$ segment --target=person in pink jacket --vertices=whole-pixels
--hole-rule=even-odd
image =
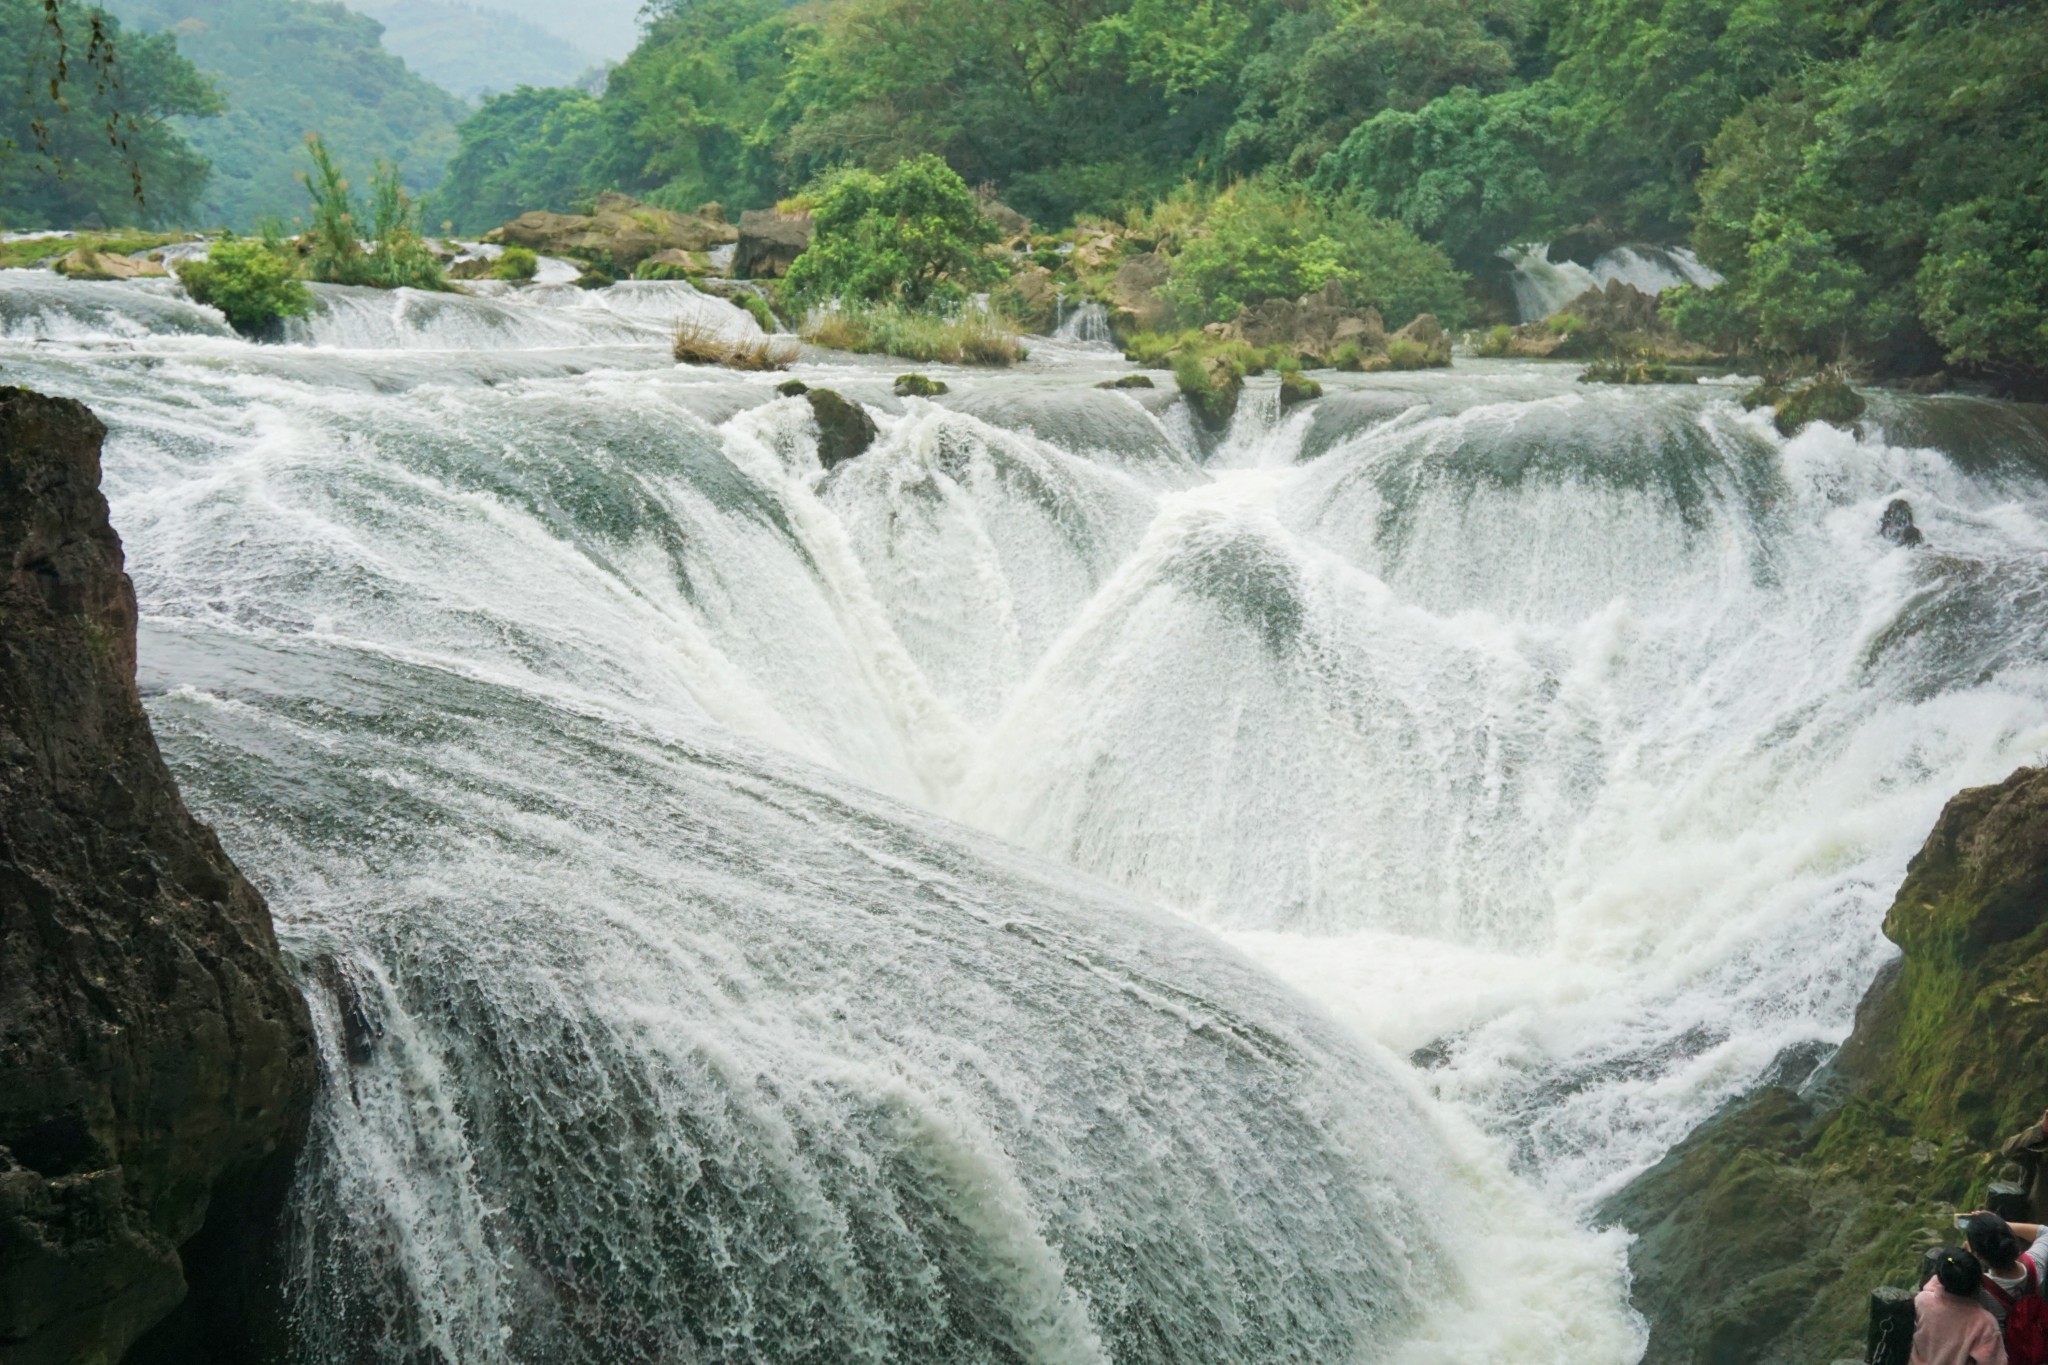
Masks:
[[[1936,1272],[1915,1298],[1916,1326],[1910,1359],[1911,1365],[2008,1365],[1999,1324],[1978,1297],[1983,1277],[1982,1265],[1968,1249],[1945,1248],[1935,1253]]]

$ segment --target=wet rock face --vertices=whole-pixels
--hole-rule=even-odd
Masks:
[[[873,419],[864,408],[829,389],[809,389],[802,395],[810,405],[819,431],[818,452],[820,463],[829,470],[864,453],[878,437],[879,431]]]
[[[246,1238],[263,1235],[255,1192],[276,1191],[303,1129],[316,1074],[306,1007],[281,963],[267,907],[205,827],[188,813],[158,751],[135,688],[136,602],[99,488],[101,424],[81,405],[16,389],[0,389],[0,1359],[11,1365],[116,1360],[186,1298],[188,1278],[213,1313],[204,1330],[214,1359],[237,1359],[248,1333],[220,1286],[248,1283]],[[187,1244],[203,1249],[203,1264],[180,1254]]]
[[[737,248],[733,268],[734,276],[753,279],[782,278],[810,243],[813,225],[808,214],[787,214],[774,210],[750,210],[743,213],[737,233]]]
[[[1653,1329],[1644,1365],[1791,1365],[1860,1356],[1869,1293],[1878,1286],[1915,1287],[1925,1246],[1954,1241],[1953,1213],[1984,1204],[2002,1142],[2038,1121],[2047,1087],[2048,1009],[2040,984],[2048,979],[2048,769],[2022,769],[1997,785],[1963,791],[1950,801],[1909,870],[1883,926],[1903,955],[1871,988],[1841,1051],[1797,1091],[1772,1084],[1727,1109],[1603,1207],[1600,1216],[1632,1230],[1633,1298]]]
[[[1922,545],[1924,536],[1915,523],[1914,513],[1909,503],[1902,498],[1892,500],[1882,514],[1879,529],[1881,535],[1896,546],[1907,547]]]

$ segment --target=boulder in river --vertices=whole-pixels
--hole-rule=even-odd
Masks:
[[[1903,954],[1868,990],[1847,1043],[1810,1080],[1812,1061],[1728,1108],[1599,1209],[1599,1221],[1622,1223],[1638,1236],[1631,1250],[1634,1301],[1652,1328],[1645,1365],[1860,1359],[1868,1298],[1876,1286],[1918,1286],[1920,1254],[1931,1238],[1953,1242],[1955,1211],[1980,1206],[2002,1141],[2036,1123],[2043,1109],[2042,1059],[2048,1048],[2048,807],[2048,769],[2021,768],[2000,784],[1963,791],[1951,800],[1908,870],[1883,926]]]
[[[738,278],[782,278],[810,243],[813,229],[812,218],[807,214],[788,214],[775,210],[750,210],[743,213],[738,230],[733,272]]]
[[[122,280],[165,277],[170,272],[158,261],[140,259],[98,251],[88,247],[80,247],[52,262],[52,269],[68,278],[95,281]]]
[[[818,452],[820,462],[826,470],[863,455],[878,437],[879,430],[871,415],[860,404],[850,401],[831,389],[811,388],[802,395],[810,405],[819,431]]]
[[[259,1281],[268,1227],[305,1127],[316,1074],[307,1008],[281,960],[267,906],[205,826],[188,812],[159,752],[136,689],[136,601],[99,486],[102,425],[80,403],[0,389],[0,919],[0,1357],[11,1365],[120,1360],[153,1329],[201,1346],[145,1346],[133,1359],[236,1359],[260,1309],[243,1294]]]
[[[1381,316],[1374,308],[1353,308],[1341,284],[1333,280],[1320,289],[1295,300],[1272,298],[1245,306],[1230,328],[1230,334],[1261,348],[1287,350],[1307,366],[1333,365],[1340,352],[1369,356],[1385,351],[1387,338]]]
[[[1888,504],[1881,516],[1879,530],[1883,537],[1895,545],[1906,547],[1918,546],[1924,543],[1924,536],[1915,523],[1914,513],[1909,502],[1903,498],[1895,498]]]
[[[700,215],[686,215],[648,205],[622,194],[609,192],[600,196],[589,215],[563,214],[540,211],[526,213],[485,235],[486,242],[520,246],[545,254],[599,264],[612,274],[630,273],[637,265],[663,251],[703,252],[735,241],[738,235],[729,224]]]

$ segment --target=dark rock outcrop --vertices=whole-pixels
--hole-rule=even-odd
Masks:
[[[1731,1106],[1607,1204],[1603,1213],[1639,1235],[1631,1253],[1634,1298],[1653,1328],[1645,1365],[1787,1365],[1859,1356],[1868,1294],[1876,1285],[1917,1285],[1922,1250],[1954,1240],[1953,1215],[1981,1206],[2002,1171],[1998,1146],[2039,1119],[2048,1078],[2048,769],[2021,769],[2001,784],[1962,792],[1951,801],[1909,869],[1884,925],[1904,956],[1868,991],[1847,1044],[1798,1090],[1774,1084]]]
[[[811,388],[801,395],[810,405],[819,431],[818,458],[826,470],[863,455],[878,437],[879,430],[871,415],[859,404],[848,400],[831,389]]]
[[[774,210],[750,210],[742,213],[732,273],[738,278],[782,278],[810,243],[813,229],[812,219],[806,214],[787,214]]]
[[[188,1295],[207,1306],[204,1359],[240,1359],[253,1329],[231,1291],[247,1284],[265,1214],[260,1197],[277,1195],[304,1127],[316,1074],[307,1010],[281,962],[267,908],[206,828],[189,814],[159,754],[136,690],[136,602],[99,487],[102,426],[81,404],[0,389],[0,953],[0,1360],[10,1365],[117,1360]]]
[[[1884,538],[1894,544],[1903,547],[1917,546],[1924,543],[1924,536],[1917,526],[1911,504],[1902,498],[1891,500],[1881,515],[1879,531]]]
[[[1352,308],[1342,286],[1333,280],[1320,290],[1295,300],[1272,298],[1244,307],[1232,326],[1232,333],[1256,347],[1286,349],[1307,366],[1333,365],[1341,350],[1362,358],[1384,352],[1388,341],[1380,314],[1372,308]]]
[[[630,274],[640,263],[664,251],[702,252],[735,241],[738,234],[722,218],[686,215],[648,205],[622,194],[607,192],[599,197],[589,215],[576,215],[538,211],[526,213],[485,235],[484,241],[525,247],[542,253],[591,263],[614,275]]]
[[[1316,381],[1307,378],[1298,372],[1288,371],[1281,374],[1279,390],[1279,404],[1283,411],[1299,404],[1321,398],[1323,394],[1322,386]]]

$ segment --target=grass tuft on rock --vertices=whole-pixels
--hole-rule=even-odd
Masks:
[[[803,340],[822,347],[863,354],[883,354],[922,362],[1006,368],[1022,361],[1028,354],[1015,332],[987,314],[969,313],[949,318],[891,308],[841,310],[815,318],[802,329]]]
[[[793,339],[786,337],[735,336],[708,322],[691,319],[677,323],[672,353],[679,364],[713,365],[742,370],[763,371],[784,369],[797,358],[798,346]]]

